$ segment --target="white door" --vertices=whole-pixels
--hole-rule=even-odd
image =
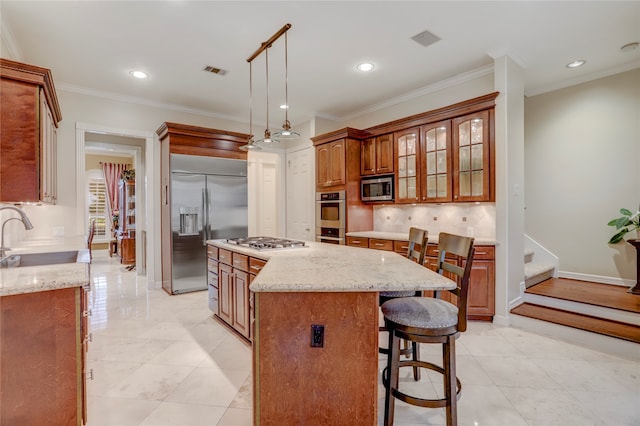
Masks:
[[[311,241],[315,240],[315,166],[314,149],[312,147],[287,154],[287,238]]]

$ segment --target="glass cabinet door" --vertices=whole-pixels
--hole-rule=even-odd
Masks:
[[[457,118],[453,120],[453,143],[454,201],[486,201],[490,200],[489,187],[489,167],[490,163],[489,152],[489,111],[480,112]]]
[[[397,169],[396,180],[396,202],[415,202],[419,201],[418,175],[418,167],[419,139],[420,135],[419,128],[415,128],[402,131],[394,134],[396,154],[396,165]]]
[[[440,122],[422,126],[422,141],[421,156],[423,160],[422,170],[424,171],[421,184],[422,188],[422,201],[431,202],[446,202],[452,200],[452,193],[451,184],[452,180],[451,147],[451,121],[448,120]]]

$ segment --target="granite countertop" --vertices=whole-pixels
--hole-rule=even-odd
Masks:
[[[394,252],[362,249],[363,248],[305,241],[306,247],[277,250],[259,250],[227,243],[223,240],[210,240],[206,242],[215,246],[269,261],[252,282],[250,289],[255,292],[362,292],[428,290],[441,290],[455,288],[454,282]]]
[[[361,231],[357,232],[350,232],[346,233],[346,236],[353,237],[370,238],[391,240],[398,241],[408,241],[408,233],[399,233],[375,231]],[[496,241],[493,239],[475,237],[474,242],[475,245],[496,245]],[[438,235],[428,234],[428,242],[432,244],[438,244]]]
[[[19,247],[12,248],[6,255],[16,255],[36,253],[61,252],[79,250],[76,263],[72,263],[8,268],[0,268],[0,296],[5,296],[83,286],[89,284],[89,250],[85,248],[87,244],[82,236],[62,239],[56,238],[28,242]]]

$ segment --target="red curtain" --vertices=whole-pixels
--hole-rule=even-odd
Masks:
[[[107,193],[107,202],[109,217],[113,217],[114,211],[119,210],[118,184],[122,171],[127,170],[128,166],[127,164],[111,163],[102,163]]]

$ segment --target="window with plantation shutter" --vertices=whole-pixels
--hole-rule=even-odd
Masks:
[[[85,225],[86,233],[88,234],[91,222],[95,220],[96,225],[94,239],[99,241],[108,239],[109,227],[110,222],[107,217],[108,215],[107,203],[106,186],[104,177],[95,176],[99,173],[90,173],[87,178],[87,222]],[[102,175],[100,170],[100,175]]]

